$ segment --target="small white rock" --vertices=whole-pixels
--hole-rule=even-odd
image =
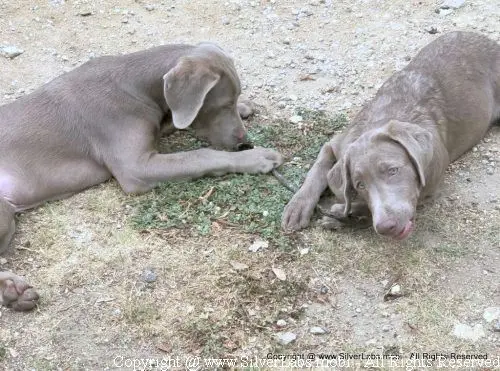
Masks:
[[[240,271],[245,270],[249,268],[249,266],[243,263],[242,263],[235,261],[230,261],[230,263],[233,269],[237,271]]]
[[[474,342],[485,336],[485,332],[483,327],[481,324],[477,324],[473,327],[466,324],[458,323],[454,327],[452,333],[455,337],[466,340],[469,340]]]
[[[313,326],[315,327],[311,327],[309,331],[312,334],[317,335],[321,335],[327,333],[327,332],[324,328],[317,326]]]
[[[0,52],[3,56],[7,58],[12,59],[18,56],[23,53],[25,51],[15,46],[3,46],[1,47],[0,48]]]
[[[448,8],[457,9],[461,7],[465,4],[465,0],[445,0],[441,6],[441,8],[447,9],[445,8]]]
[[[483,317],[488,323],[491,323],[492,321],[500,319],[500,307],[489,307],[484,310]]]
[[[279,327],[284,327],[288,324],[287,323],[285,320],[281,319],[277,321],[276,324]]]
[[[303,121],[303,117],[299,115],[295,115],[291,117],[290,117],[289,121],[294,124],[297,124]]]
[[[390,294],[396,296],[396,295],[400,295],[401,291],[401,288],[399,284],[395,284],[397,285],[392,286],[390,290]]]
[[[277,341],[282,345],[287,345],[296,340],[297,336],[297,335],[291,332],[285,332],[281,333],[278,333],[277,336]]]
[[[262,248],[268,248],[269,244],[268,241],[258,239],[247,249],[252,252],[256,252]]]

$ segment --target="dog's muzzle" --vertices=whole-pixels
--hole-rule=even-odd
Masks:
[[[243,151],[251,149],[255,148],[254,147],[254,145],[252,143],[248,142],[246,143],[238,143],[236,146],[236,150],[239,151]]]

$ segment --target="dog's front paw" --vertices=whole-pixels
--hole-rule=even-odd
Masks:
[[[0,289],[0,303],[17,311],[29,311],[36,307],[39,297],[38,293],[21,278],[22,277],[14,276],[12,278],[4,281]]]
[[[283,159],[280,153],[274,150],[260,147],[257,147],[253,149],[240,152],[238,154],[243,157],[238,162],[236,172],[247,173],[252,174],[267,173],[283,164]]]
[[[308,226],[316,205],[314,202],[311,202],[310,198],[302,195],[299,190],[299,193],[296,193],[286,206],[283,213],[282,222],[282,228],[286,231],[296,231],[304,228]]]

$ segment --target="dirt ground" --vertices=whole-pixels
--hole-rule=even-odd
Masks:
[[[264,360],[268,354],[351,353],[396,354],[407,360],[415,352],[486,354],[490,360],[500,357],[500,333],[494,330],[499,320],[486,321],[487,308],[500,307],[500,172],[499,168],[500,128],[495,127],[476,148],[450,167],[441,193],[436,202],[420,210],[414,235],[403,243],[388,241],[369,230],[333,232],[312,228],[300,233],[301,246],[285,252],[268,247],[253,253],[247,250],[255,238],[236,229],[222,228],[206,236],[188,235],[174,231],[142,233],[131,225],[132,201],[112,181],[62,201],[54,202],[20,215],[12,251],[4,257],[1,267],[25,276],[38,290],[42,297],[38,310],[23,314],[0,308],[0,366],[7,370],[130,369],[126,360],[148,358],[160,360],[175,357],[256,357]],[[0,56],[0,103],[6,103],[96,56],[134,51],[165,43],[215,41],[232,54],[243,82],[243,94],[257,102],[270,120],[291,117],[298,106],[352,117],[388,76],[405,65],[420,48],[446,31],[467,30],[481,32],[500,42],[500,3],[489,0],[467,0],[457,9],[440,9],[441,0],[325,0],[299,1],[259,0],[203,1],[199,0],[159,1],[86,1],[0,1],[0,45],[14,45],[25,52],[11,60]],[[403,296],[384,302],[386,290],[395,284]],[[279,344],[285,331],[297,337],[287,345]],[[458,328],[468,326],[475,334],[457,335]],[[154,271],[153,279],[144,278],[144,271]],[[275,272],[287,274],[285,280],[277,279]],[[300,130],[291,123],[290,130]]]

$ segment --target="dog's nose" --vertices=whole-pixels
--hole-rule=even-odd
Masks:
[[[236,150],[238,151],[242,151],[252,149],[254,148],[254,145],[250,142],[245,142],[241,143],[238,143],[236,146]]]
[[[384,219],[376,223],[375,228],[375,229],[378,234],[385,235],[393,235],[396,231],[397,224],[395,220],[393,219]]]

